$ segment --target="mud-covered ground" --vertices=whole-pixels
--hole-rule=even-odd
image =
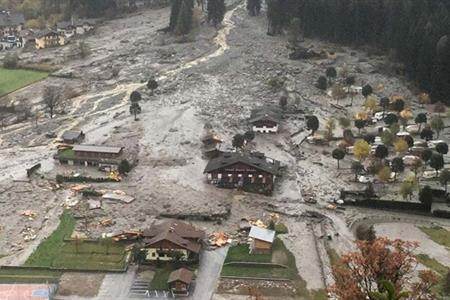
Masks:
[[[56,227],[62,207],[67,199],[85,200],[71,194],[68,184],[57,190],[52,184],[56,175],[68,172],[96,174],[95,170],[56,165],[53,160],[55,149],[54,139],[45,138],[45,133],[54,132],[58,135],[68,129],[77,128],[87,132],[86,143],[124,146],[129,156],[138,159],[137,167],[121,182],[112,184],[94,184],[93,187],[119,189],[137,198],[133,203],[125,204],[104,202],[101,210],[92,211],[87,234],[92,236],[149,226],[161,214],[205,216],[230,212],[229,218],[218,224],[203,222],[196,223],[210,232],[217,230],[234,231],[242,217],[261,218],[270,211],[279,212],[291,231],[284,239],[288,247],[295,255],[298,268],[309,289],[322,289],[330,282],[329,265],[326,248],[331,247],[342,253],[352,248],[353,235],[348,226],[352,222],[380,212],[371,210],[347,209],[344,213],[325,209],[328,200],[335,199],[342,186],[350,186],[351,170],[336,170],[336,163],[324,149],[306,144],[297,147],[305,132],[291,139],[291,134],[305,128],[304,115],[314,114],[319,117],[322,128],[326,118],[345,116],[346,112],[330,104],[333,100],[314,86],[318,76],[324,73],[327,66],[336,66],[339,72],[344,68],[357,75],[357,86],[369,83],[375,86],[383,83],[385,95],[401,94],[412,100],[413,96],[402,79],[382,73],[385,58],[369,56],[359,51],[311,40],[304,41],[303,46],[337,52],[336,59],[289,61],[285,37],[266,35],[266,16],[248,17],[243,3],[229,1],[230,7],[222,28],[216,29],[201,22],[201,13],[197,11],[198,21],[194,32],[183,40],[158,31],[168,24],[169,9],[147,10],[118,19],[105,22],[86,41],[92,49],[92,55],[83,60],[72,58],[73,46],[22,54],[23,60],[36,62],[49,61],[64,67],[54,76],[16,92],[2,102],[12,102],[25,98],[34,104],[33,111],[42,111],[42,87],[55,83],[75,92],[53,120],[42,114],[38,121],[38,127],[31,121],[8,125],[0,134],[0,258],[0,264],[19,264],[24,262],[36,245]],[[203,170],[207,162],[202,156],[200,137],[211,127],[225,140],[222,149],[231,148],[232,135],[249,130],[246,121],[253,107],[264,104],[278,104],[280,95],[266,83],[273,77],[285,77],[289,98],[289,107],[286,120],[279,135],[258,135],[248,147],[281,161],[286,170],[271,197],[217,189],[206,184]],[[140,90],[144,98],[141,102],[142,111],[136,123],[128,111],[130,92]],[[13,182],[25,178],[25,169],[39,162],[43,166],[30,182]],[[160,87],[152,96],[144,84],[152,75],[158,79]],[[20,231],[27,226],[32,227],[37,237],[31,242],[24,241]],[[306,194],[316,196],[318,205],[304,204],[303,198]],[[112,218],[116,224],[110,227],[98,226],[98,220]],[[363,97],[356,97],[350,116],[361,108]],[[31,221],[20,214],[27,209],[37,213]],[[336,237],[328,243],[316,237],[330,233]],[[318,220],[308,216],[311,211],[323,213],[324,217]]]

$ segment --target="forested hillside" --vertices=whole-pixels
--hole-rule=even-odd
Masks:
[[[340,43],[359,46],[364,45],[388,51],[394,50],[395,56],[406,65],[406,75],[417,83],[420,88],[430,92],[434,101],[442,101],[450,105],[450,1],[445,0],[281,0],[268,0],[269,34],[279,34],[284,29],[288,29],[291,24],[301,24],[301,30],[306,37],[318,37]],[[292,22],[297,17],[301,22]]]
[[[0,9],[11,9],[23,12],[28,19],[37,19],[40,17],[48,18],[49,16],[56,15],[67,17],[73,14],[83,17],[98,17],[115,14],[121,10],[134,6],[136,1],[134,0],[0,0]]]

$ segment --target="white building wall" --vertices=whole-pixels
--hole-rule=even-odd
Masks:
[[[278,125],[277,125],[273,127],[267,127],[265,126],[261,127],[253,126],[253,131],[259,133],[277,133],[278,131]]]

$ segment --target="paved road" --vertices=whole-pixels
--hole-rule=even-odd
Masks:
[[[213,294],[217,284],[220,274],[224,260],[228,250],[228,247],[224,247],[214,251],[204,251],[201,256],[200,261],[200,265],[198,275],[196,279],[196,283],[197,283],[192,299],[199,300],[210,300]]]
[[[110,274],[106,274],[97,296],[94,300],[109,300],[113,299],[118,300],[124,300],[129,299],[128,294],[133,282],[137,268],[135,265],[130,267],[126,273]]]

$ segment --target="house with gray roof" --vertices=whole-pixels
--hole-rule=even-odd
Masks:
[[[91,31],[95,28],[97,21],[94,19],[79,19],[77,20],[73,19],[69,21],[56,22],[56,30],[62,34],[63,34],[68,38],[72,37],[76,35],[83,35]]]
[[[84,140],[85,136],[85,134],[80,130],[68,130],[64,132],[62,136],[62,141],[63,139],[64,143],[72,144],[76,144],[80,143]]]
[[[269,194],[273,191],[275,180],[279,174],[280,168],[280,162],[276,160],[266,157],[263,153],[257,152],[246,153],[234,152],[227,152],[219,154],[219,156],[210,160],[205,168],[204,173],[207,174],[207,182],[223,188],[241,188],[247,191]]]
[[[89,166],[94,166],[107,171],[112,171],[117,170],[120,163],[124,158],[123,147],[107,146],[85,145],[74,145],[60,149],[54,158],[58,160],[62,164]]]
[[[251,115],[248,121],[252,128],[252,131],[260,133],[277,133],[280,125],[282,121],[282,113],[280,107],[270,106],[262,106],[264,107],[257,108],[251,111]]]
[[[22,30],[25,23],[25,18],[23,14],[22,13],[7,11],[0,11],[0,32],[2,36],[6,34],[16,34],[18,33]]]

